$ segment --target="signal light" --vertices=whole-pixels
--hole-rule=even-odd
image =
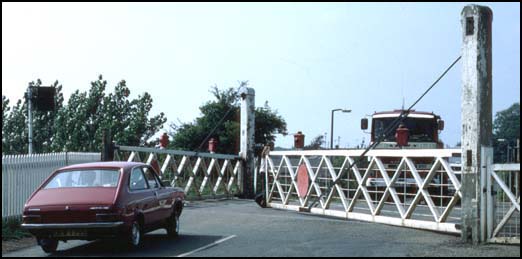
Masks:
[[[37,110],[44,111],[51,111],[55,109],[55,94],[56,92],[55,87],[35,87],[34,90],[34,97],[36,108]]]

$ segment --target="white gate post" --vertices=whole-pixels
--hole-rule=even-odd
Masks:
[[[487,238],[481,235],[481,229],[484,225],[481,221],[481,210],[487,207],[481,197],[487,191],[481,187],[481,176],[488,175],[484,172],[487,168],[486,161],[484,155],[488,156],[492,149],[492,56],[491,39],[492,11],[488,7],[476,5],[466,5],[461,13],[461,22],[463,31],[462,58],[463,63],[462,78],[462,106],[461,110],[462,126],[462,163],[463,167],[462,182],[462,241],[472,241],[476,243],[483,241]]]
[[[254,198],[253,185],[253,175],[255,166],[254,159],[255,157],[254,150],[255,116],[255,92],[253,88],[242,87],[240,91],[241,101],[241,111],[240,134],[240,151],[239,155],[243,161],[243,165],[240,177],[243,177],[240,183],[242,195],[245,198]]]

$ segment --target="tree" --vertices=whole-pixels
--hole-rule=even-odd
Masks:
[[[143,95],[139,95],[137,99],[129,100],[130,90],[126,85],[126,81],[122,80],[115,86],[114,93],[104,94],[107,84],[100,74],[98,80],[91,82],[91,87],[88,93],[77,91],[71,95],[67,106],[60,115],[57,121],[57,127],[62,127],[65,129],[59,137],[59,145],[70,151],[101,151],[103,132],[105,129],[110,130],[114,141],[120,145],[139,146],[147,145],[148,140],[157,132],[161,129],[167,120],[163,112],[149,119],[149,114],[153,104],[153,99],[146,91]]]
[[[305,146],[304,145],[304,150],[315,150],[322,149],[322,145],[324,144],[324,134],[323,136],[322,134],[317,136],[313,139],[312,140],[309,145]]]
[[[494,162],[506,162],[508,157],[508,147],[514,147],[516,144],[516,140],[520,138],[520,105],[518,102],[511,105],[508,109],[500,111],[496,113],[493,125],[493,135],[494,157]]]
[[[105,91],[107,84],[100,74],[98,80],[91,82],[91,89],[87,92],[76,91],[70,96],[67,105],[63,105],[64,99],[61,91],[62,87],[57,81],[52,85],[56,87],[56,109],[52,111],[33,111],[33,145],[35,153],[65,151],[99,152],[102,148],[103,129],[109,129],[114,136],[113,140],[122,145],[146,145],[149,139],[167,122],[163,112],[149,119],[149,113],[152,107],[153,99],[147,92],[133,100],[129,100],[130,91],[123,79],[116,86],[114,92],[106,96]],[[19,100],[10,113],[6,115],[9,110],[7,100],[3,97],[3,151],[7,154],[27,154],[28,137],[27,122],[27,103]],[[38,87],[42,84],[39,78],[36,83],[31,81],[30,86]]]
[[[196,118],[192,123],[180,123],[179,125],[171,122],[169,135],[172,137],[170,148],[194,151],[205,151],[208,145],[208,140],[213,137],[219,141],[217,153],[237,154],[239,150],[239,113],[240,109],[236,90],[232,88],[220,90],[215,86],[210,89],[216,100],[206,102],[199,108],[203,116]],[[264,107],[255,109],[255,122],[256,126],[255,135],[255,142],[263,145],[275,141],[275,134],[286,134],[286,123],[283,118],[270,108],[266,101]],[[240,82],[240,86],[246,86],[247,82]]]
[[[218,139],[219,143],[217,152],[222,153],[233,153],[238,144],[234,141],[236,134],[239,134],[239,125],[236,114],[238,110],[237,97],[236,92],[231,88],[227,90],[221,91],[215,86],[210,89],[217,101],[209,101],[200,107],[202,116],[197,118],[191,123],[182,123],[178,125],[174,123],[170,124],[171,131],[169,133],[172,137],[171,148],[195,151],[203,151],[207,147],[205,142],[212,138]],[[223,121],[216,128],[216,125],[223,117]],[[213,135],[209,135],[214,130]]]
[[[9,100],[6,96],[2,95],[2,152],[6,152],[4,151],[7,150],[7,142],[6,144],[7,139],[6,137],[7,135],[6,128],[7,120],[8,122],[7,117],[9,113],[10,108],[9,105]]]
[[[287,127],[286,123],[283,118],[270,108],[267,100],[263,107],[256,108],[255,117],[255,143],[267,144],[275,141],[275,134],[287,135]]]
[[[26,121],[27,113],[27,107],[25,103],[20,100],[18,100],[7,117],[7,121],[3,127],[3,132],[2,136],[3,140],[3,148],[2,152],[6,154],[24,154],[28,153],[28,138],[27,119]]]

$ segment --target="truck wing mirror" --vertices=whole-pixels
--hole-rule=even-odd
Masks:
[[[362,120],[361,118],[361,129],[364,130],[368,129],[368,120],[367,118],[363,118]]]
[[[438,130],[441,130],[441,132],[444,128],[444,120],[440,119],[437,121],[438,126]]]

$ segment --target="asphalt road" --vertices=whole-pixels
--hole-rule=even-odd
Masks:
[[[129,251],[127,247],[118,242],[100,241],[70,241],[66,243],[60,242],[58,250],[53,256],[116,256],[120,257],[169,256],[233,257],[264,256],[300,257],[305,256],[445,256],[462,257],[489,256],[502,257],[507,256],[520,257],[520,246],[496,245],[473,246],[460,242],[460,237],[426,231],[348,220],[336,219],[274,209],[261,209],[254,201],[239,200],[193,202],[187,205],[181,217],[181,233],[177,239],[167,239],[165,229],[145,234],[144,245],[140,250]],[[48,256],[37,246],[24,249],[3,255],[3,257],[12,256],[23,257]]]

